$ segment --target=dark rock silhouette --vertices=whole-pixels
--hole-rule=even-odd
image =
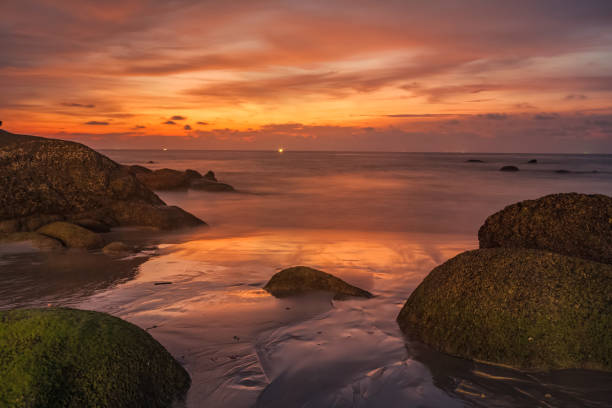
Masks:
[[[562,174],[567,174],[571,172],[569,170],[561,169],[560,170],[556,170],[555,173]]]
[[[192,189],[213,192],[230,192],[235,191],[231,185],[219,182],[216,178],[213,171],[208,171],[203,177],[199,172],[189,169],[182,171],[170,169],[162,169],[153,171],[141,166],[128,166],[129,170],[142,182],[148,187],[153,190],[181,190]]]
[[[536,164],[538,163],[537,159],[532,159],[527,162],[529,164]]]
[[[468,163],[484,163],[484,161],[479,159],[469,159],[465,161]]]
[[[515,166],[509,165],[508,166],[504,166],[500,168],[500,171],[509,172],[515,172],[519,171],[519,168]]]
[[[349,297],[360,297],[371,298],[372,294],[355,286],[351,285],[332,275],[315,269],[303,266],[296,266],[281,271],[275,274],[263,288],[278,298],[293,296],[313,292],[322,291],[334,293],[334,299],[343,299]]]

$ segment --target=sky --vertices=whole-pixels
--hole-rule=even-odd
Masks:
[[[437,151],[446,152],[537,152],[612,153],[612,0],[423,1],[301,0],[272,1],[122,0],[1,0],[0,5],[0,117],[7,131],[79,141],[96,148],[141,148],[266,150],[280,148],[299,150]]]

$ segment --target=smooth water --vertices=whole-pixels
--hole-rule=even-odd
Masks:
[[[221,181],[234,185],[238,193],[168,192],[158,193],[169,204],[176,204],[204,219],[211,227],[163,235],[144,230],[119,230],[106,237],[144,245],[140,254],[116,261],[101,254],[72,251],[56,254],[39,253],[23,245],[0,248],[0,307],[63,305],[108,312],[145,328],[185,366],[193,380],[186,406],[260,407],[447,407],[464,406],[509,407],[517,406],[596,407],[612,406],[612,375],[574,370],[545,373],[528,373],[456,359],[405,341],[394,320],[407,297],[432,268],[464,250],[478,248],[477,231],[487,216],[513,202],[559,192],[612,193],[612,155],[492,155],[318,152],[104,151],[110,157],[123,164],[139,164],[154,168],[214,170]],[[333,301],[329,296],[316,295],[295,299],[275,299],[260,289],[277,270],[296,265],[312,266],[334,274],[377,295],[371,300]],[[517,165],[522,170],[514,174],[497,171],[503,165]],[[466,163],[473,158],[486,163]],[[539,164],[525,164],[534,157]],[[559,174],[561,168],[572,173]]]

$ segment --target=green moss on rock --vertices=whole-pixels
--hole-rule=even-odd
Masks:
[[[70,309],[49,309],[12,310],[0,312],[0,406],[23,407],[169,407],[175,399],[183,396],[191,384],[189,375],[156,340],[143,330],[132,324],[103,313]]]
[[[364,290],[349,284],[342,280],[330,274],[311,268],[303,266],[296,266],[281,271],[272,276],[268,283],[265,285],[264,289],[273,295],[280,298],[304,294],[309,292],[324,291],[334,293],[334,299],[343,299],[349,297],[358,297],[371,298],[372,294]]]
[[[471,251],[460,254],[434,269],[410,296],[396,319],[404,333],[442,352],[461,357],[509,365],[527,369],[555,369],[578,368],[612,370],[612,266],[600,263],[538,250],[496,248]]]
[[[601,195],[590,195],[573,193],[549,195],[536,200],[528,200],[513,204],[488,217],[478,234],[481,248],[505,247],[542,249],[566,255],[579,257],[612,264],[612,197]]]
[[[58,221],[41,227],[37,232],[44,235],[54,238],[60,241],[68,247],[72,248],[95,249],[103,246],[103,240],[99,235],[87,229],[77,225],[66,222]]]

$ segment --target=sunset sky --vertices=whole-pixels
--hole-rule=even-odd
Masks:
[[[97,148],[156,148],[253,149],[337,150],[612,153],[612,0],[544,1],[330,1],[62,0],[2,0],[0,7],[0,115],[4,130],[80,141]]]

